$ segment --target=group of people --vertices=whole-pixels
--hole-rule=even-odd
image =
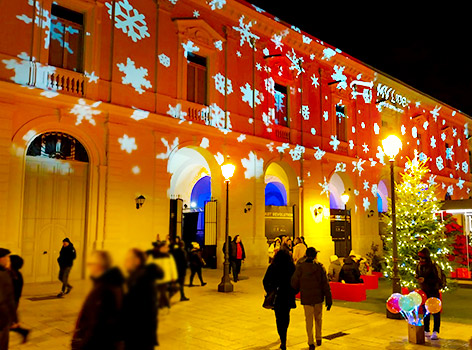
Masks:
[[[231,242],[228,246],[228,253],[230,265],[230,275],[232,271],[234,283],[239,281],[239,275],[241,271],[242,262],[245,262],[246,256],[245,249],[240,236],[236,235],[233,239],[228,235],[228,242]],[[223,248],[223,253],[226,254],[226,243],[224,243]]]
[[[282,249],[290,252],[295,263],[304,258],[307,247],[304,236],[296,237],[292,243],[292,238],[289,236],[280,236],[275,238],[273,242],[270,244],[268,249],[269,263],[272,262],[277,252]]]
[[[361,276],[366,275],[373,274],[366,259],[360,255],[351,250],[349,256],[343,259],[338,257],[337,255],[332,255],[330,258],[330,264],[328,270],[328,277],[330,282],[341,282],[354,284],[357,283],[363,283]]]

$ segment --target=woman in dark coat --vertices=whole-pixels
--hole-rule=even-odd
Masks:
[[[178,281],[181,298],[180,301],[186,301],[190,300],[185,296],[184,290],[184,286],[185,280],[188,264],[187,254],[184,248],[184,242],[177,236],[174,243],[171,248],[170,252],[174,258],[177,267],[178,275]]]
[[[121,325],[124,277],[118,268],[111,268],[111,259],[108,253],[103,251],[96,251],[91,257],[87,263],[88,268],[93,282],[93,287],[86,299],[79,314],[72,340],[72,350],[88,350],[92,349],[109,350],[118,350],[122,348],[122,329]]]
[[[231,267],[233,272],[233,281],[236,282],[239,280],[239,275],[241,268],[242,261],[244,261],[246,257],[244,246],[239,235],[236,235],[231,243],[230,258]]]
[[[276,319],[277,329],[281,342],[280,349],[286,350],[287,332],[290,321],[290,310],[296,307],[295,300],[295,292],[291,285],[291,280],[292,276],[295,271],[295,266],[292,258],[290,254],[287,250],[279,250],[274,257],[273,261],[269,266],[263,279],[263,283],[266,293],[271,293],[272,291],[276,291],[276,295],[274,309]]]
[[[29,335],[30,330],[21,327],[18,320],[18,311],[19,303],[22,293],[24,283],[22,274],[20,271],[23,265],[24,261],[20,256],[16,255],[10,255],[10,274],[12,279],[13,285],[16,308],[16,318],[14,323],[11,329],[11,331],[18,333],[23,337],[23,343],[27,342],[28,333]]]
[[[190,278],[190,282],[189,286],[192,287],[193,285],[193,281],[195,274],[197,274],[201,283],[201,286],[205,286],[207,283],[203,282],[202,273],[202,269],[205,264],[204,259],[203,261],[201,249],[199,244],[195,242],[192,243],[193,246],[192,251],[191,249],[189,260],[191,272]]]
[[[124,298],[123,307],[123,327],[126,350],[151,350],[158,344],[157,339],[158,310],[157,303],[157,293],[155,281],[163,277],[163,270],[154,264],[145,265],[146,257],[145,253],[138,249],[131,249],[128,253],[125,262],[125,267],[129,274],[127,282],[127,293]]]

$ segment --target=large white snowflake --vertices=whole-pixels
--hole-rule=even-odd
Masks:
[[[314,154],[315,159],[320,160],[321,160],[323,156],[324,156],[326,152],[322,150],[318,147],[314,147],[314,148],[316,152]]]
[[[209,146],[209,139],[205,137],[203,137],[201,141],[200,146],[201,147],[205,149],[207,149]]]
[[[216,103],[212,103],[210,106],[210,125],[219,129],[222,130],[230,131],[232,127],[231,122],[229,115],[229,112],[227,112],[227,116],[225,118],[225,111],[220,108]]]
[[[336,164],[335,168],[335,172],[346,172],[346,164],[342,162],[340,162]]]
[[[45,49],[49,49],[50,37],[50,25],[51,23],[49,11],[41,6],[39,1],[28,0],[28,6],[35,6],[35,11],[34,20],[34,24],[39,28],[44,29],[44,41],[45,41],[44,45]],[[27,24],[33,22],[33,19],[25,14],[17,15],[16,18],[21,21]]]
[[[14,70],[14,75],[10,79],[16,83],[22,85],[26,85],[30,84],[30,77],[31,61],[35,61],[34,57],[30,59],[29,55],[25,52],[22,52],[17,56],[19,59],[3,59],[2,61],[5,65],[5,69]],[[35,73],[37,77],[47,76],[55,72],[56,68],[52,66],[36,63],[35,67],[36,69]],[[36,79],[35,86],[42,89],[49,90],[50,88],[47,83],[47,79]]]
[[[226,3],[226,0],[210,0],[212,1],[208,1],[208,4],[212,10],[221,9],[223,8]]]
[[[363,205],[365,212],[368,212],[370,207],[370,202],[368,198],[369,197],[364,197],[363,200]]]
[[[268,113],[263,112],[262,117],[263,123],[268,127],[272,125],[275,121],[275,109],[273,108],[269,108],[268,111]]]
[[[166,152],[158,154],[156,156],[157,159],[168,159],[172,151],[177,149],[179,145],[179,139],[180,138],[176,137],[171,146],[169,143],[165,138],[161,138],[161,142],[163,143],[166,148]]]
[[[337,151],[338,147],[340,143],[340,141],[338,140],[336,135],[332,135],[331,138],[331,142],[330,140],[329,144],[332,145],[334,151]]]
[[[293,149],[289,150],[289,153],[294,161],[300,160],[305,151],[305,147],[300,145],[295,145],[297,146]]]
[[[373,184],[371,188],[371,191],[374,197],[377,197],[378,191],[378,186],[377,184]]]
[[[326,48],[323,50],[323,54],[322,59],[325,60],[330,60],[336,53],[336,51],[330,48]]]
[[[274,33],[271,39],[271,40],[274,44],[275,45],[275,49],[278,49],[282,51],[282,48],[284,44],[282,42],[283,36],[282,34],[278,34]]]
[[[185,43],[183,43],[181,44],[184,50],[184,57],[186,58],[188,57],[188,53],[192,53],[197,52],[201,49],[200,48],[194,45],[194,43],[190,40],[189,40]]]
[[[59,19],[55,16],[51,15],[50,30],[50,40],[55,40],[59,42],[61,47],[63,47],[71,54],[73,54],[73,50],[69,47],[69,42],[65,41],[65,33],[67,32],[68,36],[79,33],[79,30],[74,28],[70,26],[64,26],[62,22],[56,20]]]
[[[246,169],[244,173],[246,179],[249,179],[253,177],[258,178],[263,174],[263,166],[264,162],[262,158],[257,158],[257,155],[251,151],[250,151],[248,155],[248,158],[245,158],[241,159],[242,166]]]
[[[220,40],[216,40],[218,41],[214,41],[214,44],[215,48],[219,50],[220,51],[224,50],[223,49],[223,42]]]
[[[289,143],[284,143],[280,146],[277,146],[276,148],[279,153],[284,153],[286,149],[290,148],[290,147]]]
[[[256,89],[255,88],[254,95],[250,84],[246,83],[245,85],[240,87],[240,89],[243,95],[242,98],[242,102],[246,102],[251,106],[249,107],[253,107],[253,97],[255,97],[255,104],[257,105],[261,104],[261,96],[263,99],[263,95]]]
[[[70,110],[70,113],[77,115],[76,124],[77,125],[81,124],[83,120],[89,121],[88,122],[93,125],[97,125],[94,119],[94,115],[98,115],[102,111],[94,109],[100,105],[102,101],[98,101],[90,105],[88,105],[84,99],[79,99],[77,104]]]
[[[302,116],[304,120],[309,120],[310,116],[309,106],[307,105],[302,105],[301,112]]]
[[[216,152],[218,153],[214,155],[214,157],[218,165],[222,165],[223,164],[225,159],[224,155],[220,152]]]
[[[168,105],[169,109],[167,112],[167,114],[174,118],[184,121],[187,114],[186,112],[182,111],[182,107],[180,103],[179,103],[174,107],[171,105],[170,104]]]
[[[115,19],[115,27],[122,30],[126,34],[135,42],[142,39],[146,37],[150,37],[144,15],[139,13],[127,0],[116,1],[114,11]],[[108,9],[108,13],[111,19],[113,12],[113,5],[110,3],[104,3]]]
[[[385,155],[385,154],[381,146],[379,146],[377,147],[378,153],[377,152],[376,156],[379,160],[379,162],[380,164],[385,165],[384,159]]]
[[[329,184],[326,179],[326,177],[324,177],[324,181],[323,183],[319,183],[319,184],[322,188],[322,190],[320,194],[321,195],[323,195],[325,192],[328,198],[329,196]]]
[[[432,136],[431,135],[430,144],[433,149],[436,148],[436,140],[434,136]]]
[[[347,78],[343,73],[345,67],[335,65],[333,68],[335,73],[334,72],[331,76],[333,80],[337,82],[337,89],[341,89],[345,90],[347,87]]]
[[[135,109],[130,117],[131,118],[137,121],[148,118],[150,112],[149,111],[145,111],[140,109]]]
[[[360,176],[363,170],[364,170],[362,165],[366,162],[364,161],[366,160],[360,159],[356,162],[357,161],[352,161],[353,167],[354,165],[353,172],[358,171]]]
[[[312,85],[314,85],[316,87],[320,86],[319,85],[319,81],[315,74],[314,73],[311,77],[312,81]]]
[[[296,72],[297,77],[303,72],[305,72],[304,68],[302,67],[303,59],[302,57],[297,57],[295,52],[293,48],[292,49],[292,54],[289,52],[286,53],[287,58],[291,61],[291,66],[288,68],[291,70],[295,70]]]
[[[170,65],[170,58],[166,55],[163,53],[162,53],[158,56],[159,60],[160,64],[161,64],[166,67],[169,67]]]
[[[467,174],[468,172],[469,167],[467,161],[464,161],[462,164],[462,171]]]
[[[431,111],[430,112],[432,115],[435,121],[437,121],[437,117],[439,116],[439,111],[442,107],[435,106],[435,108]]]
[[[217,73],[217,74],[213,76],[213,78],[215,82],[215,89],[223,95],[225,95],[225,91],[227,95],[231,94],[233,92],[232,83],[230,79],[225,79],[225,76],[220,73]],[[225,80],[226,81],[226,92],[225,90]]]
[[[275,93],[275,82],[273,78],[272,77],[268,77],[270,78],[264,79],[265,87],[268,93],[272,95],[276,94]]]
[[[135,65],[135,62],[128,57],[127,60],[126,65],[123,63],[118,63],[117,65],[119,70],[125,74],[122,78],[122,84],[127,85],[131,85],[140,95],[145,91],[142,87],[148,88],[152,88],[151,82],[145,78],[148,74],[148,70],[146,68],[142,67],[137,68]]]
[[[368,145],[365,143],[362,145],[364,153],[368,153],[369,151]]]
[[[436,159],[436,164],[439,171],[440,169],[440,172],[443,168],[444,170],[444,165],[443,160],[441,156],[438,156]]]
[[[118,141],[119,142],[121,146],[120,148],[121,150],[125,150],[127,153],[131,153],[132,151],[137,149],[137,146],[134,137],[130,137],[126,134],[124,134],[123,137],[119,138]]]
[[[233,26],[234,30],[240,33],[240,46],[243,46],[246,41],[252,49],[254,42],[259,39],[259,36],[251,32],[251,28],[253,24],[253,22],[249,21],[246,25],[244,22],[244,15],[241,15],[240,19],[239,20],[239,27]]]
[[[445,155],[446,161],[447,159],[452,160],[452,156],[454,155],[453,149],[453,145],[450,147],[446,148],[446,157]]]
[[[365,190],[369,190],[370,186],[369,182],[366,180],[364,180],[363,183],[363,189]]]

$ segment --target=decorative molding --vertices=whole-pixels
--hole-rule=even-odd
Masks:
[[[184,39],[188,39],[194,41],[198,46],[202,45],[208,48],[215,49],[214,42],[219,41],[226,42],[225,38],[221,35],[206,22],[201,19],[173,19],[177,26],[178,33],[181,43]]]

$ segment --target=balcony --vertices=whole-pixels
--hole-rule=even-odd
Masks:
[[[84,96],[85,92],[85,78],[83,74],[63,69],[55,68],[55,70],[48,72],[47,79],[47,88],[63,93],[80,97]]]

